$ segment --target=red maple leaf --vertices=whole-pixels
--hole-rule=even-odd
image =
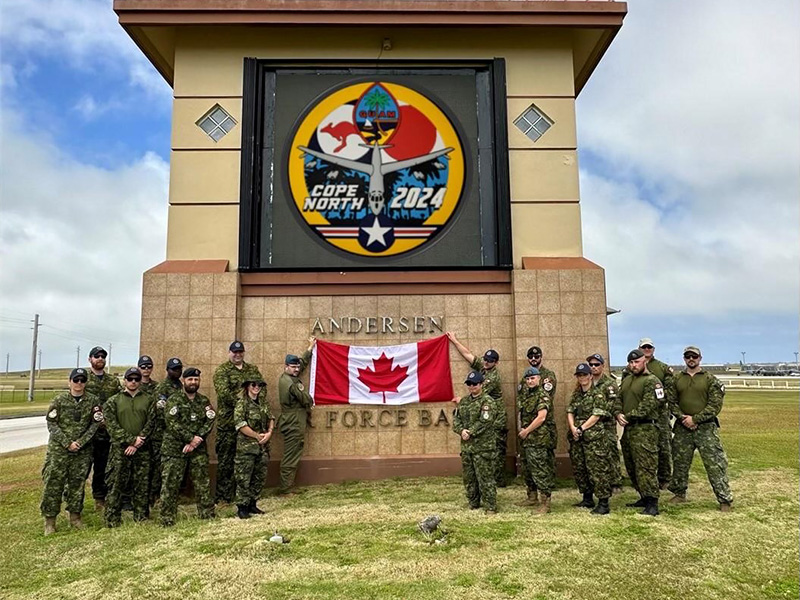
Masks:
[[[384,352],[378,359],[373,359],[373,369],[358,369],[359,374],[358,379],[364,383],[369,389],[370,393],[383,393],[383,403],[386,403],[385,392],[397,392],[400,384],[408,377],[407,373],[408,367],[399,365],[392,368],[394,358],[388,358]]]

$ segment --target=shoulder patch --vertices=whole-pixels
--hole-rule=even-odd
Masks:
[[[56,409],[52,409],[48,414],[48,416],[50,419],[54,419],[56,418],[58,413]]]
[[[170,409],[169,413],[170,415],[175,416],[178,412],[178,407],[176,406],[174,406]]]
[[[725,390],[725,385],[721,383],[720,384],[720,389],[724,394]]]
[[[302,383],[300,382],[299,382],[295,385],[297,385],[297,389],[301,391],[301,393],[305,389]]]
[[[157,402],[156,405],[158,409],[162,410],[165,408],[166,402],[166,398],[162,396],[161,396]]]
[[[552,391],[553,387],[553,384],[548,380],[550,379],[545,379],[545,382],[543,386],[546,391],[548,392]]]
[[[608,392],[609,396],[614,397],[616,396],[616,391],[615,386],[611,385],[609,386],[608,387]]]
[[[101,422],[104,420],[104,416],[101,410],[99,408],[94,412],[93,416],[93,419],[97,422]]]
[[[667,370],[670,374],[674,373],[673,367],[669,366],[668,365]]]
[[[655,386],[655,394],[658,400],[659,399],[664,399],[665,395],[665,394],[664,390],[660,383]]]
[[[208,405],[205,411],[206,417],[210,420],[214,419],[216,415],[215,411],[213,409],[210,405]]]

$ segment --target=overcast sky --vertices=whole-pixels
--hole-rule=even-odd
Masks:
[[[660,357],[678,363],[682,347],[690,343],[702,347],[706,362],[736,362],[745,350],[748,361],[792,361],[798,348],[800,179],[800,4],[793,0],[759,3],[735,1],[656,2],[632,0],[624,26],[577,102],[585,256],[607,269],[608,304],[623,311],[609,318],[612,361],[618,365],[641,336],[653,337]],[[137,354],[142,272],[164,260],[169,167],[171,91],[119,27],[108,0],[4,0],[0,6],[0,94],[0,174],[0,370],[8,352],[12,371],[26,368],[30,360],[30,321],[36,311],[41,315],[40,345],[45,368],[75,365],[78,345],[82,364],[90,346],[113,344],[112,363],[133,363]]]

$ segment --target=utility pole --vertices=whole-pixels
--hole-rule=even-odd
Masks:
[[[794,353],[795,357],[795,362],[796,366],[800,366],[800,363],[798,363],[798,357],[800,354],[800,352],[795,351]]]
[[[742,356],[742,368],[743,370],[746,365],[746,352],[744,351],[741,352]]]
[[[79,368],[80,366],[80,353],[81,349],[79,345],[78,345],[76,349],[76,368]]]
[[[42,351],[40,348],[38,351],[38,362],[37,377],[41,377],[42,361]]]
[[[10,353],[7,353],[6,360],[6,368],[5,372],[7,377],[8,377],[9,373]]]
[[[32,402],[34,398],[35,371],[37,354],[38,344],[39,314],[35,314],[33,329],[33,336],[30,373],[28,396],[28,402]]]
[[[107,367],[109,374],[111,370],[111,359],[112,343],[109,343],[108,347],[108,351],[106,369]]]

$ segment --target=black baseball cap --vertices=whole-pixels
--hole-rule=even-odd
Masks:
[[[499,355],[497,351],[493,349],[488,349],[485,353],[482,360],[489,362],[495,362],[499,361]]]
[[[201,371],[197,368],[193,367],[188,367],[183,371],[182,376],[183,378],[194,377],[198,377],[201,375]]]
[[[88,381],[88,376],[87,371],[83,368],[76,368],[71,370],[69,377],[69,380],[72,381],[77,377],[82,377]]]
[[[229,347],[229,351],[234,352],[244,352],[245,348],[242,342],[238,341],[233,341]]]
[[[137,365],[140,367],[152,367],[153,365],[153,360],[150,356],[144,355],[142,355],[138,360]]]
[[[166,370],[177,370],[182,369],[183,365],[181,359],[177,358],[178,357],[173,357],[168,360],[166,364]]]
[[[96,346],[91,349],[89,353],[89,357],[96,357],[102,354],[105,357],[107,357],[107,351],[103,348],[99,346]]]
[[[127,369],[124,374],[124,378],[126,379],[131,375],[137,375],[141,378],[141,371],[136,367],[132,367],[128,369]]]
[[[643,351],[638,348],[635,349],[631,351],[630,351],[628,355],[627,356],[627,362],[631,362],[631,361],[639,359],[645,356]]]
[[[482,373],[478,371],[471,371],[465,380],[464,384],[476,384],[484,382],[484,377]]]
[[[587,363],[581,363],[576,366],[574,375],[591,375],[591,369]]]
[[[603,356],[598,353],[595,353],[586,358],[587,362],[593,359],[601,363],[602,365],[605,362]]]
[[[542,351],[540,347],[536,346],[533,346],[528,349],[527,353],[527,357],[530,358],[534,356],[542,356]]]

